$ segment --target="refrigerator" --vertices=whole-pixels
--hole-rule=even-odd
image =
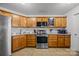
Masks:
[[[11,54],[11,17],[5,16],[0,15],[0,56],[10,56]]]

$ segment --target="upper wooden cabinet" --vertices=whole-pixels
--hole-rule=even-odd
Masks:
[[[66,27],[67,23],[67,21],[66,17],[54,17],[54,27],[62,28]]]
[[[0,15],[7,16],[12,16],[12,14],[8,12],[2,11],[0,11]]]
[[[37,17],[36,20],[37,18],[37,22],[48,22],[48,17]]]
[[[28,17],[26,20],[26,27],[36,27],[36,18]]]
[[[26,17],[20,16],[20,27],[26,27]]]
[[[20,16],[16,15],[12,15],[12,27],[20,27]]]

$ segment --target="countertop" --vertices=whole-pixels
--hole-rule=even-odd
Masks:
[[[22,35],[37,35],[34,33],[30,34],[17,34],[11,36]],[[49,34],[46,35],[72,35],[70,34],[56,34],[49,33]]]

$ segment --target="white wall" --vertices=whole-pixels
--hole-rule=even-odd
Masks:
[[[67,23],[68,21],[67,25],[67,29],[70,34],[71,32],[71,49],[78,51],[79,51],[79,14],[76,13],[79,13],[79,6],[78,6],[76,7],[68,12],[69,13],[64,14],[66,15],[68,19],[66,20],[68,20]]]

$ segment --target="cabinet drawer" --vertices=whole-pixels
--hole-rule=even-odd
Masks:
[[[57,38],[57,35],[48,35],[48,38]]]
[[[58,38],[64,38],[66,36],[62,35],[58,35]]]

